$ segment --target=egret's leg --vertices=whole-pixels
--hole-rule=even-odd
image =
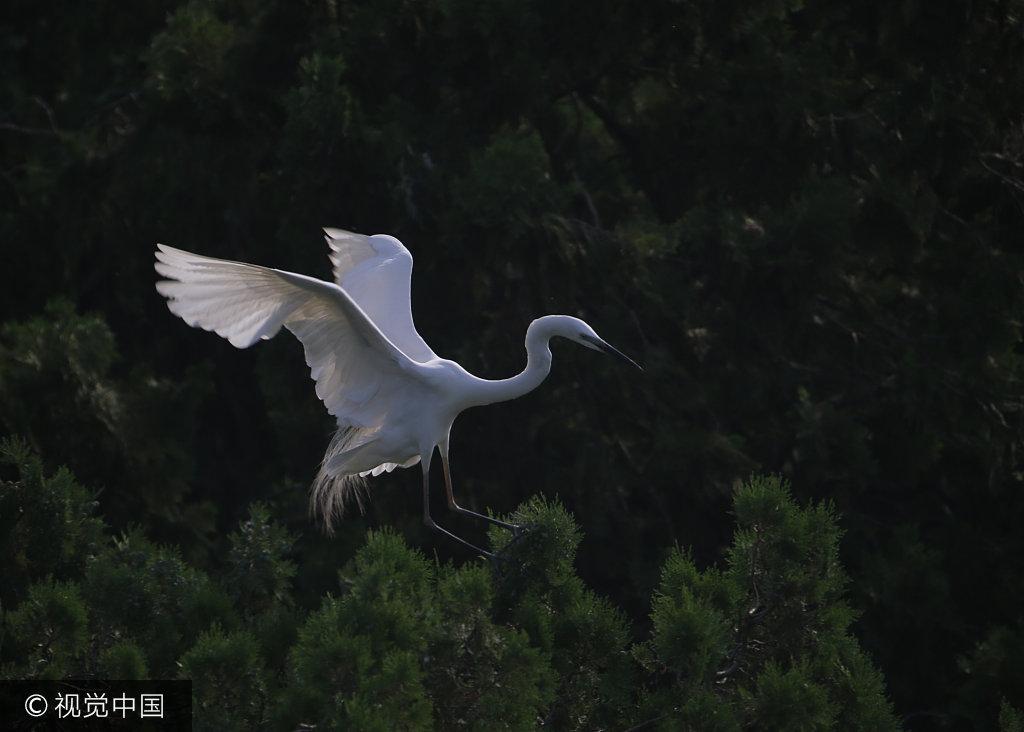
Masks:
[[[452,510],[460,514],[485,520],[493,524],[517,533],[522,530],[519,526],[491,517],[460,507],[455,500],[454,496],[447,451],[442,450],[441,455],[446,488],[448,506]]]
[[[429,504],[429,464],[425,464],[423,472],[423,504],[424,522],[428,527],[441,533],[451,538],[472,550],[489,558],[494,558],[494,554],[478,547],[461,538],[444,528],[435,523],[430,515]]]

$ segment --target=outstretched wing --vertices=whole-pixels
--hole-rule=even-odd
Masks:
[[[391,405],[408,397],[411,391],[424,387],[419,366],[404,353],[370,320],[357,303],[337,285],[294,273],[253,265],[206,257],[158,244],[155,269],[167,279],[157,282],[157,290],[168,299],[168,308],[191,326],[215,332],[240,349],[276,335],[283,324],[302,342],[317,394],[341,425],[370,428],[381,425]]]
[[[336,283],[349,294],[375,324],[399,349],[413,360],[422,363],[438,357],[416,331],[411,312],[411,280],[413,261],[411,254],[400,241],[391,236],[381,234],[368,236],[326,227],[325,231]]]

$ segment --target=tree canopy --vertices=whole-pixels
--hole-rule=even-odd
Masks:
[[[814,729],[885,717],[912,729],[1019,726],[1024,705],[1024,511],[1021,390],[1022,235],[1024,228],[1024,2],[930,3],[549,2],[189,0],[42,8],[15,0],[0,23],[0,201],[0,429],[12,457],[0,497],[4,565],[2,662],[6,674],[82,671],[158,677],[180,664],[197,680],[245,667],[242,685],[275,700],[275,712],[238,706],[230,719],[282,725],[300,721],[415,727],[446,719],[487,728],[487,713],[578,728],[635,724],[781,728],[797,694]],[[591,352],[555,343],[555,370],[542,389],[516,402],[465,413],[454,426],[452,456],[458,495],[474,511],[533,510],[559,525],[523,549],[522,576],[493,575],[421,526],[414,480],[405,470],[375,481],[368,507],[329,540],[307,518],[305,493],[333,427],[310,385],[298,345],[284,335],[244,353],[171,317],[153,287],[154,242],[325,277],[330,273],[319,226],[396,234],[416,257],[412,302],[420,332],[438,353],[492,379],[521,369],[523,332],[532,318],[552,311],[580,316],[647,368],[643,379]],[[763,623],[733,619],[758,608],[738,576],[758,541],[740,484],[764,489],[782,510],[772,551],[780,552]],[[442,693],[408,634],[415,628],[454,683]],[[57,628],[64,639],[43,659],[17,641],[39,628]],[[144,625],[103,604],[115,590],[167,624]],[[523,685],[487,698],[483,674]],[[326,683],[346,691],[344,709],[325,706]],[[386,630],[360,626],[370,609],[394,620]],[[779,657],[768,627],[791,639],[792,657]],[[602,638],[575,639],[590,611]],[[353,678],[322,676],[329,665],[360,670]],[[442,619],[457,611],[472,619],[461,631]],[[627,679],[607,657],[628,652]],[[542,583],[567,578],[557,602]],[[382,698],[407,719],[380,718]],[[169,592],[155,566],[188,591]],[[570,651],[588,654],[574,679]],[[482,527],[447,520],[482,541]],[[792,497],[763,483],[781,475]],[[382,598],[389,581],[409,597]],[[813,627],[831,640],[801,641]]]

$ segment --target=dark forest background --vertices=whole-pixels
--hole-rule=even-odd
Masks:
[[[122,540],[142,534],[205,573],[223,572],[233,531],[257,509],[290,535],[294,608],[316,608],[373,529],[389,527],[431,557],[465,566],[478,560],[421,526],[417,470],[375,479],[365,516],[350,516],[330,539],[307,516],[306,492],[333,426],[313,391],[298,343],[286,334],[244,352],[173,317],[154,289],[155,242],[328,278],[321,225],[398,236],[414,254],[413,309],[420,332],[435,351],[482,377],[506,377],[523,367],[525,326],[546,312],[577,315],[646,367],[643,376],[587,350],[556,342],[554,372],[541,389],[518,401],[464,413],[452,430],[456,493],[468,508],[507,513],[537,494],[559,499],[583,530],[575,566],[586,585],[621,609],[638,641],[658,625],[649,600],[676,545],[701,569],[730,559],[737,486],[755,472],[784,476],[798,505],[830,501],[844,533],[838,544],[855,637],[882,674],[897,718],[909,729],[985,727],[1024,705],[1024,490],[1021,335],[1024,210],[1024,4],[1016,0],[965,2],[570,2],[143,0],[133,3],[5,3],[0,22],[0,434],[17,437],[23,467],[40,455],[45,476],[64,465],[97,496],[95,510]],[[21,606],[31,578],[23,547],[8,545],[4,610]],[[435,510],[449,528],[483,542],[484,528],[445,513],[439,497]]]

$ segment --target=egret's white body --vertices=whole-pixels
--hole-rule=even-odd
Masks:
[[[335,277],[334,283],[276,269],[201,256],[158,244],[156,271],[167,279],[157,282],[157,290],[168,299],[168,308],[191,326],[216,332],[238,348],[246,348],[287,328],[302,342],[318,395],[340,427],[326,453],[312,491],[313,505],[322,511],[328,529],[361,478],[421,463],[424,477],[424,516],[428,524],[461,541],[432,522],[426,502],[430,461],[436,447],[444,464],[449,506],[460,512],[508,525],[458,507],[452,493],[448,459],[448,440],[453,421],[465,409],[515,398],[535,389],[551,371],[550,339],[557,336],[628,359],[598,337],[584,321],[565,315],[548,315],[531,322],[526,334],[527,366],[521,373],[508,379],[490,380],[475,377],[455,362],[436,356],[414,327],[410,301],[412,256],[399,240],[389,235],[365,236],[335,229],[325,229]]]

